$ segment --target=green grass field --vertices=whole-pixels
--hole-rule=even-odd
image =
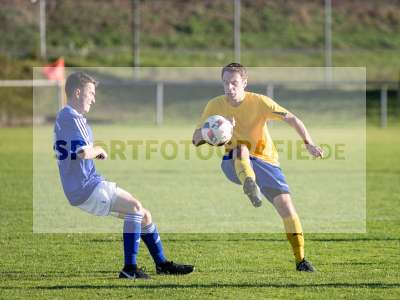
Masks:
[[[122,260],[121,234],[37,234],[33,234],[32,167],[32,130],[25,128],[0,128],[1,179],[0,198],[0,299],[71,299],[105,298],[168,299],[206,299],[229,298],[235,299],[286,298],[301,298],[328,299],[345,298],[368,299],[400,299],[399,265],[400,261],[400,160],[399,127],[384,129],[369,127],[367,131],[367,234],[306,234],[306,254],[319,270],[316,274],[300,274],[295,271],[289,246],[283,234],[238,233],[234,234],[163,234],[164,247],[168,256],[175,261],[196,263],[196,273],[183,277],[157,276],[146,249],[142,247],[139,259],[153,277],[148,281],[123,281],[116,279]],[[167,187],[174,181],[174,164],[169,165],[172,172],[161,172],[165,165],[156,170],[146,169],[146,165],[139,160],[134,163],[144,172],[133,171],[140,181],[134,192],[144,200],[148,191],[160,189],[165,192],[166,202],[171,194]],[[203,185],[208,188],[200,189],[188,179],[187,184],[192,185],[202,200],[213,200],[208,187],[212,183],[205,180]],[[193,178],[202,178],[212,164],[210,160],[202,170],[193,168]],[[58,211],[61,219],[68,212]],[[61,186],[54,186],[54,190],[57,194]],[[272,209],[265,204],[264,210]],[[198,198],[194,194],[191,202]]]
[[[98,170],[109,180],[114,181],[143,201],[155,217],[160,231],[170,233],[238,233],[281,232],[282,224],[274,210],[267,205],[260,209],[254,210],[245,199],[239,186],[235,186],[228,182],[222,174],[219,167],[223,149],[205,146],[196,148],[190,146],[192,126],[164,126],[157,128],[150,126],[105,125],[97,124],[94,128],[96,138],[107,150],[110,156],[109,160],[97,163]],[[273,124],[271,133],[281,151],[280,160],[289,182],[302,220],[303,226],[307,232],[365,232],[365,156],[359,154],[365,152],[363,129],[352,126],[352,130],[340,128],[319,128],[311,123],[309,127],[315,138],[322,144],[330,145],[330,149],[326,148],[326,160],[311,160],[294,142],[297,136],[292,129],[282,124]],[[61,189],[55,189],[59,184],[58,171],[55,163],[49,163],[49,157],[53,157],[52,126],[38,126],[34,128],[33,192],[34,232],[55,233],[81,232],[100,233],[119,233],[121,229],[120,221],[113,218],[96,218],[70,207],[66,201]],[[343,144],[343,156],[339,153],[333,154],[335,144]],[[338,197],[347,197],[347,201],[337,202]],[[153,183],[160,183],[155,189]],[[324,205],[319,205],[322,198]]]

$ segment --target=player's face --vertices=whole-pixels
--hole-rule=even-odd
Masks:
[[[95,85],[92,83],[87,83],[82,90],[79,96],[81,107],[83,113],[88,113],[90,110],[92,104],[95,103]]]
[[[242,78],[240,74],[236,72],[224,72],[222,79],[223,81],[225,95],[232,101],[235,102],[239,102],[243,100],[244,96],[244,90],[247,84],[247,80]]]

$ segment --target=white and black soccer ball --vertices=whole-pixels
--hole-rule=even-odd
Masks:
[[[201,129],[202,136],[205,141],[210,144],[216,146],[220,146],[225,144],[231,140],[233,133],[233,124],[227,119],[222,116],[218,115],[214,115],[207,118]]]

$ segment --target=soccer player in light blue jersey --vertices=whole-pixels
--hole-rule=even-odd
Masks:
[[[165,258],[161,240],[156,227],[153,223],[151,213],[142,206],[141,202],[135,198],[128,192],[117,186],[117,184],[106,180],[96,172],[94,159],[102,160],[107,159],[107,153],[103,148],[93,145],[93,133],[84,116],[95,102],[95,90],[98,82],[84,72],[78,72],[70,75],[67,79],[65,87],[67,98],[67,105],[58,113],[54,127],[55,139],[54,147],[56,152],[60,176],[64,192],[71,205],[75,206],[93,215],[102,216],[114,215],[124,219],[123,234],[124,257],[126,262],[118,277],[132,279],[139,278],[146,279],[150,277],[137,266],[137,256],[141,238],[147,247],[155,263],[157,274],[188,274],[194,270],[194,266],[190,265],[177,264]]]

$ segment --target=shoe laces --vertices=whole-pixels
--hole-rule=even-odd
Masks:
[[[137,267],[134,273],[133,281],[134,280],[135,282],[138,277],[143,277],[147,276],[146,269],[145,267],[140,267],[142,268]]]

